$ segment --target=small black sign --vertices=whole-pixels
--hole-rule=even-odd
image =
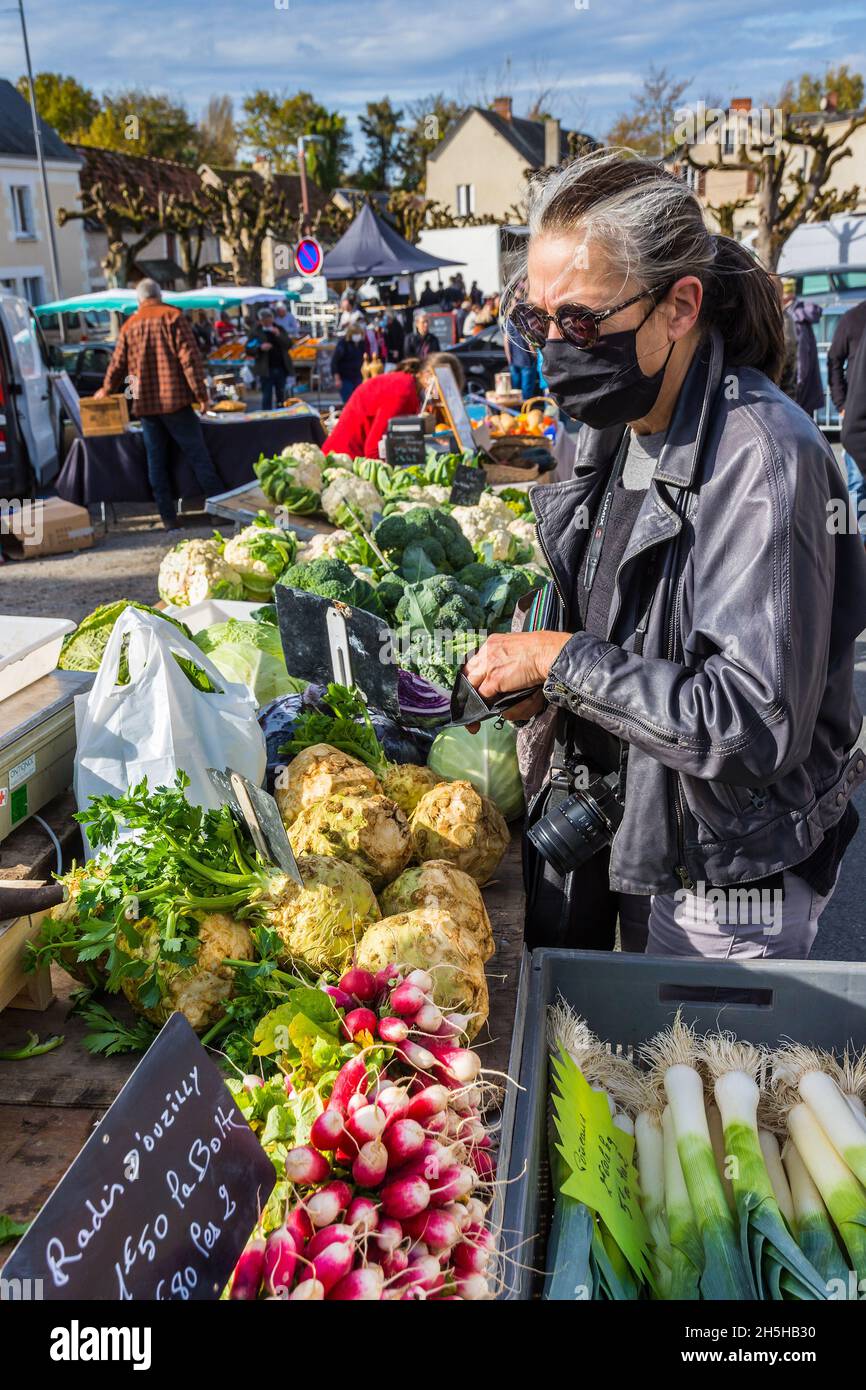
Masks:
[[[471,506],[477,504],[486,486],[487,480],[485,470],[480,467],[471,467],[460,463],[455,470],[449,501],[453,505]]]
[[[278,584],[274,590],[281,641],[288,669],[293,676],[318,684],[325,684],[332,680],[339,684],[356,686],[361,691],[370,707],[398,718],[397,667],[394,658],[392,635],[387,623],[364,610],[327,599],[315,594]],[[336,614],[344,621],[349,671],[341,664],[334,643],[337,636],[333,624]]]
[[[52,1300],[218,1300],[276,1182],[273,1166],[232,1098],[221,1075],[182,1014],[171,1017],[3,1268],[4,1283],[30,1280],[30,1297]]]

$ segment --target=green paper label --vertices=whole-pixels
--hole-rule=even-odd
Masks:
[[[26,817],[28,813],[27,785],[26,783],[13,790],[10,797],[10,815],[11,823],[14,824]]]

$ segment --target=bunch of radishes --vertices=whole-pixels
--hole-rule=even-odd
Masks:
[[[312,1125],[309,1142],[287,1152],[284,1171],[293,1190],[282,1226],[250,1241],[234,1272],[230,1296],[238,1300],[265,1297],[295,1300],[480,1299],[493,1296],[488,1274],[494,1243],[486,1224],[485,1193],[496,1170],[489,1135],[480,1117],[480,1058],[457,1042],[468,1020],[445,1016],[432,1001],[433,981],[427,972],[415,969],[404,978],[393,968],[376,976],[353,968],[329,991],[343,1014],[344,1028],[362,1047],[340,1070],[325,1108]],[[371,1075],[365,1052],[380,1049],[387,1043],[389,1059],[379,1073]]]

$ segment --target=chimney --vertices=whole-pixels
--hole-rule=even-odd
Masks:
[[[730,107],[730,112],[749,112],[752,107],[752,99],[748,97],[742,98],[735,98],[731,100]]]
[[[838,93],[835,91],[829,91],[822,99],[820,103],[821,110],[830,113],[836,113],[838,110]]]
[[[512,121],[512,100],[511,96],[498,96],[492,101],[490,109],[496,114],[508,121]]]
[[[560,144],[561,140],[560,123],[558,119],[544,119],[544,167],[557,167],[561,161],[561,151]]]

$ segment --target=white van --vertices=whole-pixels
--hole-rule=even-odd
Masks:
[[[47,486],[58,472],[61,431],[61,400],[53,385],[56,375],[50,368],[48,349],[28,301],[11,292],[0,289],[0,497],[24,497]]]

